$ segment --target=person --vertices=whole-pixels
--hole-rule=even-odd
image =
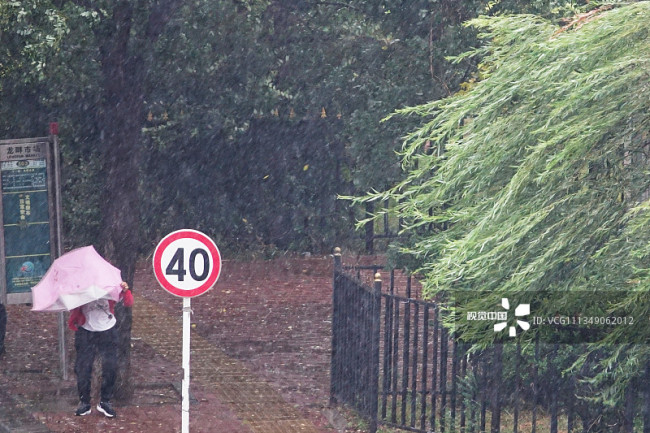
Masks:
[[[117,363],[117,345],[118,335],[114,310],[116,302],[112,300],[101,299],[81,306],[72,310],[68,322],[69,328],[75,332],[75,348],[76,352],[75,371],[77,378],[77,385],[80,402],[75,414],[77,416],[83,416],[91,413],[91,383],[93,363],[97,352],[102,356],[102,377],[100,401],[97,406],[97,410],[110,418],[115,417],[116,413],[111,404],[116,377]],[[126,307],[131,307],[133,303],[133,296],[126,282],[121,282],[121,288],[120,299]]]
[[[0,304],[0,358],[5,352],[5,344],[4,346],[6,330],[7,317],[6,310],[4,304]]]

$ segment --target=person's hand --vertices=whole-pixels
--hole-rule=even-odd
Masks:
[[[84,325],[86,321],[85,317],[81,311],[81,307],[79,307],[72,310],[70,316],[68,320],[68,326],[71,330],[76,331],[78,330],[78,326]]]
[[[133,294],[132,293],[129,289],[128,283],[124,282],[123,281],[120,285],[122,288],[122,292],[120,295],[120,299],[125,307],[132,307],[134,302]]]

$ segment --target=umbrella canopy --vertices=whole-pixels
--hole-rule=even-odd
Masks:
[[[121,272],[97,253],[93,246],[86,246],[71,251],[56,259],[38,284],[32,288],[33,311],[68,311],[85,304],[100,299],[106,299],[118,301],[122,290],[120,286],[122,281]]]

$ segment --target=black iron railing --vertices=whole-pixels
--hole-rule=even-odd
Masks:
[[[590,400],[598,392],[589,385],[589,371],[561,371],[561,367],[571,363],[576,354],[561,345],[536,342],[528,347],[522,347],[518,344],[496,344],[486,350],[469,352],[470,346],[455,341],[442,324],[440,305],[412,297],[412,277],[396,277],[395,271],[390,271],[390,284],[383,289],[379,272],[382,266],[342,267],[340,255],[335,255],[332,333],[331,402],[349,405],[368,420],[371,433],[380,425],[421,433],[456,432],[468,433],[491,432],[535,433],[590,432],[650,433],[650,368],[646,368],[626,389],[623,404],[605,405]],[[372,283],[362,281],[362,273],[373,273]],[[405,287],[398,287],[396,281],[403,283]]]

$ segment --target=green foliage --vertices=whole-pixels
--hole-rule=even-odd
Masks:
[[[246,244],[273,244],[282,248],[330,248],[351,220],[346,210],[337,219],[325,216],[342,210],[331,202],[336,195],[349,193],[349,186],[386,185],[400,176],[395,154],[400,133],[410,121],[381,124],[379,119],[398,107],[442,96],[439,85],[431,89],[427,43],[429,11],[403,7],[399,14],[361,4],[307,4],[299,2],[258,3],[234,9],[226,4],[201,4],[183,9],[155,51],[151,94],[146,98],[151,120],[147,122],[144,199],[151,211],[144,227],[163,230],[171,224],[198,222],[216,231],[215,236]],[[324,154],[321,165],[311,162],[321,151],[319,134],[289,125],[316,123],[323,110],[328,122],[341,120],[342,127],[333,132],[325,128],[320,137],[347,150]],[[270,183],[260,183],[258,169],[272,175],[280,190],[296,194],[260,194]],[[199,211],[190,203],[190,190],[217,191]],[[416,19],[418,26],[405,26],[405,19]],[[292,168],[271,160],[292,161]],[[180,173],[172,177],[168,174],[181,166]],[[294,175],[307,165],[313,169]],[[162,215],[162,226],[153,222]],[[332,167],[328,172],[314,167]],[[157,236],[147,231],[147,237],[153,239]]]
[[[602,245],[605,234],[618,233],[626,207],[640,199],[648,184],[635,172],[644,166],[625,162],[633,152],[642,152],[647,137],[646,92],[647,63],[645,38],[647,30],[633,7],[609,11],[576,32],[567,31],[553,36],[556,28],[532,16],[474,20],[475,26],[488,27],[492,41],[485,63],[491,65],[487,77],[468,92],[433,103],[399,111],[403,114],[420,114],[431,118],[423,127],[408,135],[402,158],[410,177],[388,192],[369,196],[366,200],[394,197],[408,200],[393,209],[411,220],[409,230],[428,224],[450,223],[443,236],[423,237],[411,252],[422,257],[444,256],[436,263],[428,286],[469,287],[478,280],[483,288],[496,288],[503,284],[532,289],[548,288],[558,270],[566,268]],[[426,143],[434,148],[433,154],[421,153]],[[497,257],[504,263],[500,267],[489,266]],[[642,3],[635,7],[642,10],[648,4]],[[489,278],[509,275],[512,279]],[[566,280],[556,282],[566,288]]]
[[[103,154],[121,128],[106,126],[124,106],[108,102],[103,65],[115,27],[114,11],[130,11],[123,24],[130,27],[130,37],[122,52],[127,79],[121,89],[123,96],[141,87],[144,111],[121,116],[143,126],[141,145],[134,146],[133,156],[141,155],[140,188],[145,252],[162,234],[183,224],[202,228],[219,238],[302,249],[342,242],[355,211],[331,205],[339,217],[329,219],[320,207],[332,202],[333,196],[371,188],[384,188],[402,178],[396,153],[402,131],[415,128],[420,119],[406,116],[382,123],[383,116],[397,109],[438,99],[453,92],[475,75],[475,59],[448,60],[476,44],[476,30],[461,23],[479,13],[495,14],[523,10],[557,16],[568,7],[556,1],[521,2],[516,0],[455,2],[434,0],[362,2],[238,1],[210,1],[174,2],[158,38],[150,37],[151,14],[160,2],[93,2],[84,6],[82,2],[34,0],[0,3],[1,36],[0,65],[1,119],[4,137],[39,135],[49,121],[59,120],[64,157],[65,237],[71,245],[94,242],[99,236],[102,215],[99,195],[107,181],[102,176]],[[324,108],[328,120],[341,121],[330,141],[346,151],[328,155],[322,167],[333,167],[335,155],[341,164],[336,173],[312,170],[304,177],[288,171],[278,182],[293,186],[297,196],[254,203],[257,218],[251,217],[250,195],[235,193],[246,188],[243,178],[232,178],[233,166],[242,167],[247,158],[234,161],[242,146],[250,145],[251,125],[261,118],[297,123],[317,120]],[[269,234],[276,231],[267,216],[281,208],[293,239],[280,241]],[[310,164],[307,142],[302,141],[299,152],[287,145],[284,160],[294,159],[298,171]],[[304,138],[299,127],[293,138],[282,132],[283,140],[298,141]],[[137,74],[130,72],[135,65],[144,65]],[[269,126],[268,135],[277,130]]]
[[[48,0],[32,0],[28,1],[3,1],[0,5],[0,77],[4,77],[8,73],[20,70],[24,72],[23,78],[27,80],[43,79],[46,66],[52,51],[57,49],[60,42],[67,30],[65,20]]]
[[[407,221],[405,231],[412,239],[401,251],[418,261],[428,295],[451,290],[485,291],[494,294],[477,300],[475,306],[499,305],[493,299],[520,291],[560,291],[554,299],[571,311],[582,312],[583,301],[571,292],[620,292],[613,300],[603,299],[605,312],[625,311],[645,319],[650,312],[647,297],[649,274],[647,227],[649,178],[647,155],[650,125],[648,89],[650,50],[648,42],[650,2],[640,2],[618,7],[603,7],[576,17],[572,24],[561,28],[534,15],[479,18],[471,21],[485,43],[471,54],[479,57],[481,76],[464,91],[449,98],[402,110],[398,114],[423,119],[421,126],[406,137],[401,158],[408,177],[387,191],[366,196],[358,201],[393,199],[399,203],[390,210]],[[611,363],[623,383],[639,372],[626,369],[627,363],[642,363],[640,348],[618,352],[615,364],[610,355],[602,362]],[[650,332],[646,326],[631,330],[619,327],[600,342],[648,341]],[[593,377],[603,380],[609,367]]]
[[[39,108],[43,106],[42,92],[48,75],[48,68],[54,56],[60,48],[61,42],[68,30],[64,16],[47,0],[32,0],[28,1],[0,1],[0,134],[5,138],[29,136],[35,125],[39,125],[39,135],[43,135],[48,120],[38,116]]]

